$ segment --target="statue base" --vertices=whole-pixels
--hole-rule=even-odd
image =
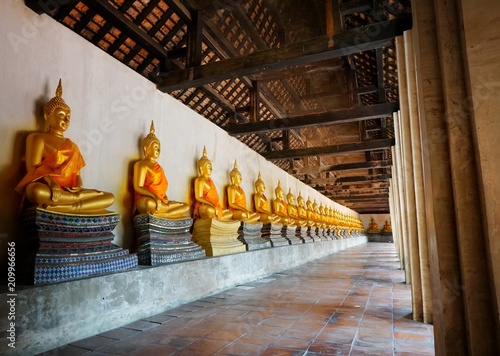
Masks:
[[[270,241],[262,237],[262,231],[263,223],[249,223],[241,221],[240,227],[238,231],[239,235],[238,239],[246,245],[246,249],[250,251],[264,248],[268,248],[272,247]]]
[[[268,223],[263,225],[262,230],[262,237],[270,240],[272,247],[286,246],[290,245],[290,241],[286,238],[282,236],[282,232],[283,224],[272,223]]]
[[[169,219],[157,217],[147,213],[138,215],[134,217],[134,224],[138,241],[140,245],[137,252],[139,264],[152,266],[169,263],[197,259],[206,257],[205,252],[202,247],[191,241],[192,237],[189,231],[193,222],[192,218],[178,219]]]
[[[281,232],[282,236],[289,240],[291,245],[304,243],[304,241],[298,237],[296,235],[297,226],[292,225],[288,226],[289,225],[283,225]]]
[[[240,226],[240,221],[221,221],[209,218],[200,218],[195,221],[193,229],[193,240],[204,249],[207,256],[217,256],[247,251],[246,250],[246,246],[238,239],[238,230]]]
[[[314,227],[312,231],[313,231],[313,233],[319,242],[320,241],[325,241],[326,239],[323,235],[323,228]]]
[[[309,238],[314,242],[318,241],[322,241],[321,240],[316,234],[315,231],[315,227],[313,226],[308,226],[308,227],[304,229],[306,229],[306,233]]]
[[[111,232],[119,222],[119,214],[108,212],[82,215],[54,212],[39,208],[29,208],[22,213],[21,220],[27,236],[25,236],[26,260],[22,274],[26,282],[30,284],[51,283],[91,276],[133,268],[137,266],[137,256],[122,248],[112,243],[114,236]]]
[[[296,231],[296,236],[301,239],[304,243],[310,243],[314,242],[314,238],[313,240],[308,234],[307,231],[307,227],[303,227],[299,226]]]

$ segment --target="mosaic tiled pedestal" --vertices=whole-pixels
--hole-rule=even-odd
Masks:
[[[314,238],[313,240],[308,234],[307,230],[307,226],[303,227],[299,226],[296,231],[296,236],[301,239],[304,243],[310,243],[314,242]]]
[[[21,218],[25,234],[26,260],[24,264],[23,279],[30,284],[50,283],[129,269],[137,266],[137,256],[112,243],[114,236],[112,232],[119,221],[119,214],[113,213],[106,213],[79,215],[53,212],[38,208],[31,208],[24,211]]]
[[[255,250],[259,249],[272,247],[269,239],[262,238],[262,231],[263,223],[250,223],[242,222],[238,231],[239,235],[239,240],[243,242],[246,246],[247,250]]]
[[[134,217],[134,224],[138,241],[140,245],[137,252],[139,264],[144,265],[158,265],[162,264],[202,258],[206,256],[203,248],[192,241],[192,237],[189,231],[193,223],[193,219],[171,219],[159,218],[149,214],[141,214]]]
[[[193,240],[204,249],[207,256],[216,256],[241,252],[246,251],[246,246],[237,238],[239,237],[238,230],[240,226],[240,221],[220,221],[209,218],[200,218],[195,221],[193,229]]]
[[[282,236],[289,240],[291,245],[304,243],[303,242],[303,240],[296,236],[296,234],[297,226],[292,225],[288,226],[289,225],[283,225],[281,232]]]
[[[282,232],[283,224],[280,224],[268,223],[263,225],[262,230],[262,236],[270,241],[273,247],[283,246],[290,245],[290,243],[288,239],[282,236]]]

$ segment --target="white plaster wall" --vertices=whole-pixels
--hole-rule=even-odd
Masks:
[[[229,180],[228,176],[235,158],[243,175],[243,185],[249,204],[259,170],[266,184],[268,198],[273,197],[278,178],[286,192],[290,186],[295,196],[300,190],[305,198],[310,198],[357,216],[354,212],[333,202],[286,173],[210,122],[171,97],[156,90],[155,85],[82,38],[45,15],[38,15],[25,6],[23,0],[1,0],[0,5],[0,69],[1,73],[0,118],[0,141],[3,147],[0,153],[0,239],[3,262],[5,260],[6,242],[13,239],[19,198],[13,189],[25,172],[20,160],[23,154],[25,137],[30,132],[43,128],[42,107],[54,94],[58,79],[63,78],[63,97],[72,109],[72,121],[66,135],[79,145],[87,164],[81,172],[84,186],[115,193],[115,203],[110,209],[120,213],[122,221],[115,230],[116,242],[126,248],[130,247],[133,237],[130,212],[132,202],[128,176],[131,172],[131,163],[142,155],[139,142],[149,131],[150,120],[155,119],[156,133],[162,143],[162,153],[159,160],[166,172],[170,183],[168,194],[170,199],[185,201],[189,199],[192,179],[197,176],[196,163],[205,145],[214,167],[213,177],[221,196]]]

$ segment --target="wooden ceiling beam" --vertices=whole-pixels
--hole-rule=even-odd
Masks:
[[[323,178],[311,179],[304,182],[311,185],[320,184],[337,184],[344,183],[361,182],[365,182],[382,181],[391,178],[391,174],[380,174],[382,175],[362,176],[355,176],[335,178]]]
[[[384,168],[392,165],[392,160],[379,161],[362,162],[339,164],[333,165],[311,166],[293,169],[291,173],[295,175],[300,174],[317,174],[323,172],[327,172],[349,170],[355,170],[373,168]]]
[[[173,71],[166,74],[161,83],[158,84],[158,89],[164,92],[170,92],[175,90],[184,89],[233,78],[255,74],[264,71],[277,70],[296,65],[301,65],[344,56],[351,54],[383,47],[389,43],[392,39],[401,34],[412,27],[411,15],[404,15],[396,19],[383,22],[370,24],[366,26],[347,30],[332,36],[327,35],[300,42],[288,44],[276,48],[255,52],[248,55],[224,60],[190,68],[180,71]],[[101,3],[105,0],[95,0]]]
[[[383,139],[381,140],[376,140],[345,144],[337,145],[314,147],[266,152],[262,154],[264,158],[270,160],[291,159],[315,156],[319,156],[368,151],[389,147],[395,145],[395,139]]]
[[[385,103],[366,106],[356,106],[348,109],[344,109],[318,114],[308,115],[286,118],[262,121],[244,124],[226,126],[225,128],[230,135],[239,135],[287,129],[308,127],[312,126],[337,124],[354,122],[390,116],[394,112],[399,111],[399,103]]]

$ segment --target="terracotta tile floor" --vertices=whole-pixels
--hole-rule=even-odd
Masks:
[[[370,243],[351,248],[292,269],[255,281],[130,324],[47,352],[42,355],[191,355],[428,355],[434,355],[432,326],[412,321],[410,317],[411,311],[410,286],[404,283],[404,272],[400,270],[394,245],[386,243]]]

